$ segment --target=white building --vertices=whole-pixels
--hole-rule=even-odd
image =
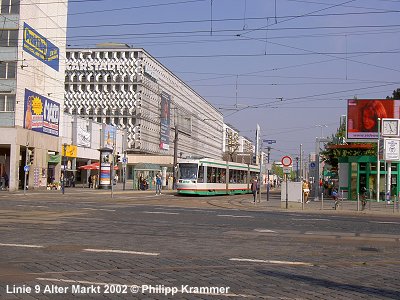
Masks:
[[[67,13],[67,0],[51,0],[31,1],[27,3],[14,0],[1,0],[0,22],[2,25],[0,31],[0,155],[0,170],[3,182],[9,178],[9,190],[15,190],[24,183],[24,166],[31,161],[28,176],[29,187],[35,187],[45,185],[48,177],[49,161],[49,153],[57,153],[61,150],[62,122],[62,115],[64,95],[64,77]],[[60,170],[60,164],[56,164],[55,170]]]
[[[65,112],[78,115],[98,122],[114,125],[127,132],[127,143],[128,167],[140,163],[152,163],[167,166],[173,166],[175,131],[178,129],[177,157],[199,156],[220,159],[222,155],[221,145],[223,117],[220,112],[170,71],[143,49],[130,47],[126,45],[116,44],[104,44],[92,49],[67,49],[67,55],[65,85]]]

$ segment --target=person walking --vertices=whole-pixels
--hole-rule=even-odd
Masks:
[[[256,178],[254,178],[251,185],[251,189],[253,196],[253,202],[255,205],[256,201],[256,197],[257,193],[258,183]]]
[[[162,183],[161,175],[159,174],[157,174],[156,177],[156,195],[161,195]]]

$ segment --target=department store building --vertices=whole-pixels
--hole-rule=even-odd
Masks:
[[[128,165],[127,171],[128,179],[134,179],[136,170],[168,167],[170,172],[174,162],[175,145],[177,158],[194,157],[206,157],[218,159],[222,159],[223,121],[223,115],[213,106],[142,48],[132,48],[123,44],[103,44],[91,49],[67,49],[66,60],[65,89],[65,105],[64,112],[98,122],[116,126],[120,129],[125,131],[127,140],[126,153]]]

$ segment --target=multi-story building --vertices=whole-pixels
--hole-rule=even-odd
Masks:
[[[26,173],[28,185],[34,187],[45,186],[49,175],[49,169],[60,170],[60,162],[49,162],[49,155],[56,154],[61,150],[62,120],[62,113],[64,96],[64,66],[66,38],[67,0],[54,1],[50,0],[32,1],[23,4],[16,0],[1,0],[0,22],[2,25],[0,31],[0,170],[3,184],[9,185],[10,190],[15,190],[24,183]],[[27,171],[29,167],[30,172],[24,172],[24,166]],[[58,177],[60,172],[55,172]]]
[[[130,47],[126,45],[116,44],[105,44],[89,49],[67,49],[67,55],[65,85],[65,112],[78,115],[98,122],[114,125],[126,131],[127,140],[128,168],[128,174],[132,173],[128,167],[140,163],[152,163],[167,166],[172,166],[174,157],[207,157],[219,159],[223,156],[221,149],[223,117],[220,112],[147,52],[143,49]]]

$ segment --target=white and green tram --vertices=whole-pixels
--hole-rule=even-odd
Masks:
[[[251,180],[259,175],[259,166],[223,161],[205,158],[201,159],[183,159],[179,160],[179,166],[177,186],[177,190],[179,194],[198,195],[211,195],[234,194],[240,194],[251,193]]]

